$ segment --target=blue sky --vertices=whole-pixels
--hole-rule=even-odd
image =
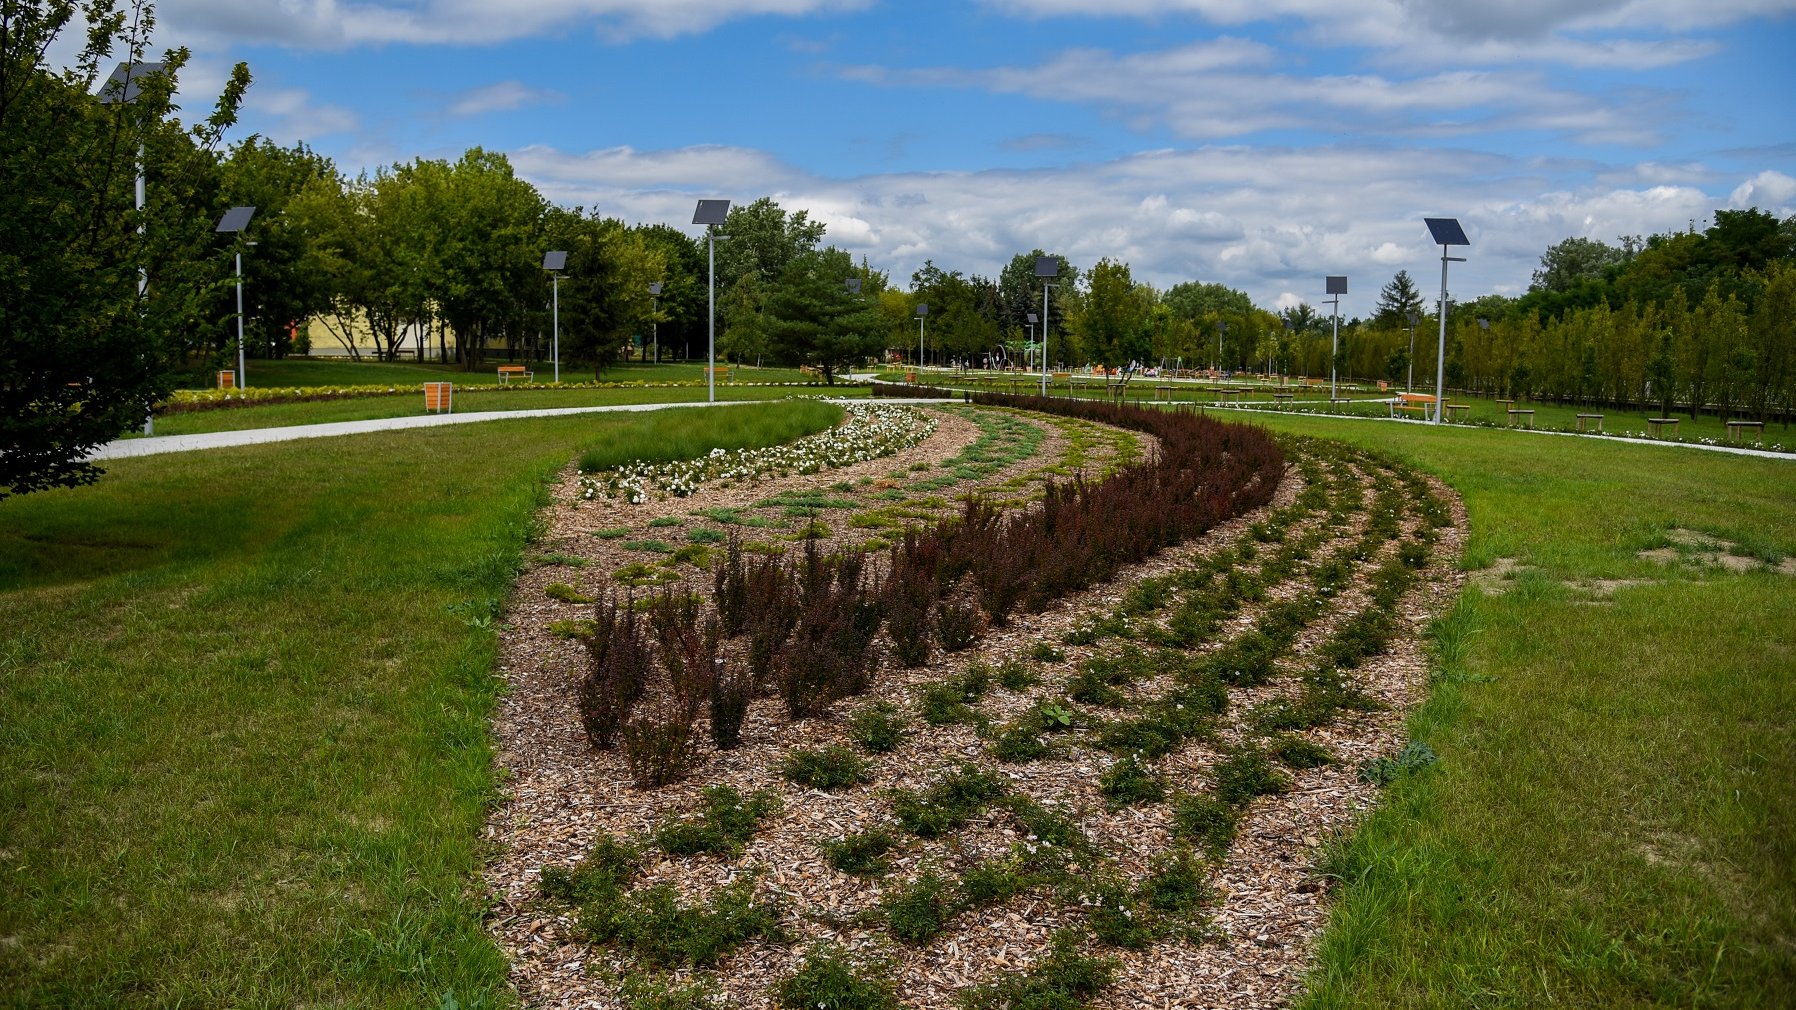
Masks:
[[[501,151],[551,199],[635,221],[688,222],[694,197],[774,198],[827,222],[828,238],[904,281],[923,262],[989,276],[1014,253],[1041,245],[1088,266],[1103,255],[1131,262],[1137,277],[1163,286],[1191,278],[1244,288],[1264,305],[1317,299],[1325,273],[1351,276],[1347,312],[1363,312],[1397,268],[1429,281],[1439,265],[1419,218],[1458,215],[1475,242],[1454,286],[1459,297],[1523,291],[1544,246],[1572,234],[1605,239],[1699,225],[1717,208],[1757,205],[1785,217],[1796,211],[1796,0],[1034,0],[163,0],[157,44],[195,50],[184,88],[199,103],[238,59],[256,76],[242,126],[286,143],[303,139],[351,173],[417,157],[454,157],[471,145]]]

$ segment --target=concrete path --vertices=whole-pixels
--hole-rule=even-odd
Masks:
[[[729,401],[638,404],[426,415],[181,435],[147,437],[114,441],[101,447],[88,456],[87,460],[109,460],[170,453],[385,431],[438,427],[448,425],[609,412],[637,412],[696,407],[719,407],[780,401],[774,400],[733,400]],[[882,402],[888,403],[953,402],[959,401],[882,400],[855,398],[836,402],[851,403]]]

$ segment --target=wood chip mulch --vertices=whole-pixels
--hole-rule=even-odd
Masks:
[[[576,475],[566,474],[550,508],[550,547],[598,561],[591,569],[549,565],[524,574],[507,617],[498,671],[507,684],[493,723],[505,792],[485,831],[493,853],[484,875],[494,903],[488,926],[511,962],[512,981],[528,1007],[618,1008],[618,983],[633,967],[611,951],[577,939],[571,910],[540,897],[536,883],[542,868],[577,863],[600,833],[635,837],[697,807],[700,789],[715,783],[778,792],[784,804],[736,857],[665,858],[653,849],[639,884],[669,883],[692,899],[755,871],[759,890],[784,898],[792,944],[750,944],[724,960],[713,973],[731,1007],[771,1008],[771,989],[794,970],[810,940],[826,939],[891,960],[905,1005],[931,1009],[955,1006],[959,991],[1037,962],[1054,930],[1078,919],[1051,899],[1033,894],[957,917],[943,934],[921,947],[905,945],[854,917],[927,866],[960,869],[1019,841],[1001,817],[977,818],[950,839],[907,844],[881,882],[845,876],[824,863],[817,842],[890,821],[884,790],[923,787],[947,764],[975,759],[1007,776],[1013,789],[1066,812],[1133,877],[1171,843],[1167,805],[1106,810],[1095,780],[1114,759],[1100,750],[1075,748],[1026,765],[993,763],[971,726],[928,727],[910,713],[914,733],[898,751],[876,759],[874,783],[838,794],[806,790],[783,781],[776,766],[789,749],[844,741],[840,719],[786,720],[775,699],[753,705],[738,750],[711,754],[688,781],[656,791],[634,790],[619,755],[591,750],[572,701],[584,649],[545,631],[549,621],[582,616],[582,608],[544,598],[549,582],[572,582],[591,592],[617,555],[585,533],[713,506],[742,507],[785,490],[815,489],[950,456],[979,436],[971,422],[942,413],[936,434],[904,454],[821,474],[702,491],[700,497],[634,505],[576,500]],[[1340,763],[1293,773],[1294,790],[1252,802],[1226,860],[1212,874],[1211,940],[1168,940],[1139,951],[1104,951],[1121,961],[1116,985],[1092,1004],[1101,1007],[1279,1007],[1298,993],[1329,908],[1327,887],[1313,867],[1320,848],[1378,801],[1377,787],[1356,780],[1359,762],[1400,749],[1405,715],[1426,695],[1426,663],[1419,632],[1458,592],[1463,577],[1455,568],[1466,526],[1461,502],[1444,485],[1430,479],[1434,492],[1452,504],[1453,526],[1442,529],[1428,570],[1397,608],[1412,633],[1358,671],[1358,685],[1390,706],[1376,713],[1348,713],[1306,736],[1337,753]],[[908,707],[914,686],[959,670],[976,657],[997,663],[1061,636],[1092,613],[1112,609],[1128,585],[1237,543],[1252,522],[1296,498],[1302,480],[1292,467],[1272,504],[1130,569],[1114,581],[987,632],[975,649],[911,670],[883,669],[874,696]],[[1175,788],[1200,788],[1216,750],[1196,743],[1159,764]],[[1298,658],[1365,601],[1352,589],[1297,645]],[[980,708],[996,723],[1027,707],[1033,696],[995,689]],[[1250,692],[1232,691],[1231,719],[1291,685],[1279,680]],[[1047,669],[1050,682],[1094,649],[1066,647],[1066,660]],[[1256,607],[1231,620],[1225,636],[1251,625]],[[1053,427],[1042,453],[1057,452]]]

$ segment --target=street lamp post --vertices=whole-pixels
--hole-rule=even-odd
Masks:
[[[1221,366],[1223,361],[1223,340],[1228,328],[1226,321],[1219,320],[1217,325],[1218,329],[1218,334],[1217,343],[1218,349],[1215,361],[1216,370],[1220,376],[1222,370]]]
[[[128,62],[118,64],[100,91],[99,100],[103,105],[129,105],[141,95],[140,79],[151,75],[165,73],[167,65],[162,62]],[[146,233],[144,214],[146,202],[145,145],[140,138],[136,159],[135,208],[138,218],[137,232],[140,238]],[[148,270],[146,260],[140,258],[138,294],[140,314],[144,309],[143,302],[147,295]],[[145,435],[153,434],[153,413],[145,417],[144,430]]]
[[[1337,376],[1339,321],[1339,297],[1348,293],[1347,276],[1330,276],[1325,277],[1325,293],[1333,296],[1333,336],[1331,342],[1331,402],[1338,399]]]
[[[924,335],[925,321],[929,311],[928,303],[923,303],[916,306],[915,315],[919,323],[919,354],[916,367],[920,382],[924,358]]]
[[[1040,335],[1041,373],[1041,395],[1046,398],[1049,388],[1048,328],[1050,319],[1049,308],[1049,290],[1056,285],[1049,283],[1049,279],[1059,277],[1062,267],[1062,260],[1056,256],[1044,256],[1037,259],[1035,267],[1035,275],[1043,281],[1044,288]]]
[[[1413,392],[1413,374],[1415,335],[1415,328],[1418,322],[1418,316],[1415,310],[1411,309],[1406,311],[1409,333],[1408,376],[1406,383],[1406,391]]]
[[[1031,312],[1026,314],[1027,325],[1029,337],[1028,342],[1029,348],[1033,351],[1035,342],[1035,328],[1039,318],[1036,313]]]
[[[699,200],[692,223],[706,226],[709,256],[709,283],[707,378],[708,402],[715,402],[715,243],[718,236],[714,229],[726,222],[730,204],[730,200]]]
[[[238,367],[236,381],[239,388],[247,388],[247,377],[245,367],[245,351],[242,270],[242,254],[240,246],[235,253]],[[215,230],[222,234],[241,235],[257,210],[255,206],[237,206],[230,209],[222,216]]]
[[[552,274],[552,357],[554,368],[554,382],[559,384],[559,310],[558,283],[561,272],[566,268],[567,253],[563,251],[550,251],[545,253],[542,268]]]
[[[648,289],[652,299],[652,316],[651,320],[652,330],[653,363],[658,365],[658,296],[663,290],[663,282],[654,282],[649,285]]]
[[[1437,392],[1435,408],[1435,424],[1444,423],[1444,363],[1448,308],[1447,296],[1448,266],[1449,262],[1465,262],[1465,258],[1451,257],[1448,252],[1450,246],[1469,246],[1469,242],[1462,227],[1456,218],[1425,218],[1424,223],[1428,228],[1434,243],[1442,247],[1441,295],[1440,310],[1439,341],[1437,353]]]

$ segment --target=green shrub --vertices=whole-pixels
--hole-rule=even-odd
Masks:
[[[1241,805],[1260,795],[1271,795],[1288,791],[1291,784],[1289,778],[1272,767],[1265,754],[1251,747],[1237,750],[1218,763],[1212,771],[1215,792],[1218,799],[1231,805]]]
[[[571,604],[589,604],[595,602],[594,598],[581,593],[568,583],[556,582],[545,587],[544,592],[547,598]]]
[[[1152,910],[1181,915],[1190,915],[1215,897],[1208,883],[1203,861],[1187,848],[1178,848],[1157,857],[1138,891],[1143,902]]]
[[[924,838],[937,837],[959,826],[1005,792],[1002,780],[967,762],[946,775],[922,793],[899,789],[893,793],[894,813],[905,830]]]
[[[1291,734],[1282,734],[1269,741],[1270,753],[1288,767],[1296,769],[1309,769],[1334,764],[1336,759],[1332,752],[1324,746]]]
[[[684,525],[686,521],[683,517],[675,516],[665,516],[653,520],[648,523],[649,527],[657,528],[674,527]]]
[[[778,1005],[786,1010],[897,1010],[901,1007],[894,983],[887,977],[864,977],[866,969],[857,965],[836,946],[822,946],[809,951],[795,974],[778,985],[774,993]]]
[[[649,977],[637,975],[626,977],[620,990],[625,1010],[714,1010],[721,995],[713,981],[706,980],[685,985],[680,985]]]
[[[882,701],[865,706],[854,713],[849,722],[848,737],[858,746],[870,753],[887,753],[901,745],[906,735],[906,723],[896,706]]]
[[[588,619],[578,619],[574,620],[559,620],[550,622],[547,628],[551,635],[560,638],[576,640],[585,640],[590,638],[596,633],[596,623]]]
[[[1032,884],[1031,879],[1008,861],[988,860],[968,869],[962,876],[959,886],[962,903],[967,907],[980,907],[1004,902],[1028,889]]]
[[[686,534],[688,540],[694,543],[705,544],[709,545],[722,543],[727,540],[727,534],[718,530],[700,527],[688,530]]]
[[[1173,804],[1173,833],[1175,838],[1199,845],[1212,858],[1220,859],[1226,854],[1236,835],[1238,813],[1233,807],[1209,794],[1189,794],[1177,798]]]
[[[966,1010],[1077,1010],[1114,984],[1117,962],[1113,959],[1085,956],[1078,951],[1076,935],[1062,930],[1053,937],[1050,954],[1025,973],[1004,975],[990,983],[966,990],[959,999]]]
[[[743,844],[751,837],[761,821],[779,809],[779,798],[770,791],[762,790],[745,797],[728,785],[717,784],[705,788],[702,793],[703,805],[697,820],[678,820],[663,824],[655,833],[655,843],[669,854],[681,856],[705,853],[732,855],[739,853]]]
[[[625,549],[661,554],[671,553],[674,549],[671,545],[664,541],[657,539],[637,539],[624,541],[619,545]]]
[[[609,540],[612,539],[621,539],[628,536],[632,530],[624,526],[623,528],[614,528],[592,531],[590,531],[590,535],[596,538]]]
[[[1090,840],[1074,820],[1021,794],[1006,798],[1005,804],[1018,826],[1025,835],[1047,845],[1075,854],[1090,850]]]
[[[1039,662],[1047,663],[1062,662],[1066,657],[1062,650],[1049,643],[1041,642],[1031,648],[1029,654],[1031,658]]]
[[[1038,683],[1039,679],[1028,663],[1019,659],[1012,658],[999,665],[995,673],[995,678],[999,685],[1012,692],[1022,692]]]
[[[547,897],[579,906],[596,901],[615,900],[636,873],[640,863],[640,851],[630,843],[620,841],[602,832],[584,858],[571,869],[551,866],[542,868],[538,888]]]
[[[782,774],[789,780],[801,786],[826,790],[838,790],[869,781],[870,763],[841,745],[831,745],[819,750],[797,749],[790,752],[781,763]]]
[[[1131,755],[1118,761],[1100,777],[1100,789],[1112,809],[1158,801],[1165,796],[1164,780],[1136,755]]]
[[[677,891],[670,885],[658,885],[622,897],[613,902],[592,902],[582,908],[579,927],[599,943],[614,943],[648,965],[659,967],[682,965],[706,967],[751,939],[778,939],[783,935],[779,925],[781,910],[776,900],[755,901],[753,877],[744,877],[719,891],[708,905],[685,906],[680,902]]]
[[[711,550],[707,545],[700,543],[692,543],[680,547],[674,550],[671,559],[673,563],[687,563],[696,567],[705,568],[710,565],[712,554]]]
[[[933,871],[927,871],[911,883],[888,892],[881,903],[881,912],[888,928],[900,939],[913,944],[921,944],[938,935],[958,910],[947,880]]]
[[[991,753],[1000,760],[1011,763],[1020,763],[1038,760],[1050,753],[1052,748],[1042,736],[1040,728],[1028,722],[1026,715],[1024,723],[1007,726],[990,746]]]
[[[858,876],[882,876],[889,868],[889,863],[883,856],[897,844],[897,838],[885,828],[874,828],[836,840],[826,840],[820,844],[826,861],[838,871]]]
[[[1157,934],[1152,918],[1139,908],[1128,888],[1118,881],[1105,881],[1081,894],[1080,903],[1086,908],[1087,922],[1094,935],[1107,945],[1129,949],[1140,949],[1150,944]]]

